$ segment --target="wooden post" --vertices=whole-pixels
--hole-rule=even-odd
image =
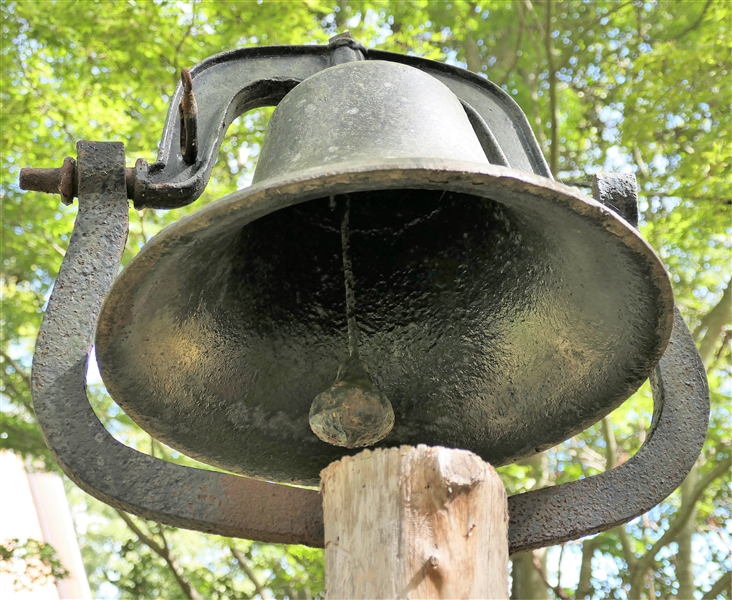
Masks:
[[[504,486],[493,468],[469,451],[422,446],[369,450],[333,463],[321,472],[325,532],[326,590],[328,600],[398,598],[421,599],[504,599],[508,597],[507,501]]]

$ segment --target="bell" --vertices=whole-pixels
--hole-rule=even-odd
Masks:
[[[275,481],[317,485],[320,469],[353,450],[321,440],[311,428],[313,401],[334,387],[340,366],[359,361],[354,388],[387,400],[394,417],[382,416],[379,446],[428,444],[469,449],[496,466],[524,458],[567,439],[613,411],[644,382],[663,353],[671,331],[673,303],[668,277],[656,255],[624,220],[583,194],[541,176],[511,168],[503,153],[482,142],[460,101],[441,81],[413,67],[371,59],[332,66],[304,80],[284,97],[271,118],[252,186],[229,195],[166,228],[151,241],[118,277],[103,306],[96,337],[96,353],[102,378],[112,397],[135,422],[157,439],[198,460],[235,473]],[[352,282],[344,281],[344,262],[349,264]]]

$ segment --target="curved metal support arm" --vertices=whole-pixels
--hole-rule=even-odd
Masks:
[[[88,493],[113,506],[169,525],[268,542],[299,543],[315,546],[323,545],[322,501],[317,491],[272,484],[222,473],[179,466],[140,453],[116,441],[105,429],[91,409],[85,390],[86,368],[101,304],[117,272],[128,229],[123,144],[80,142],[78,146],[80,206],[75,228],[39,333],[33,365],[32,382],[35,413],[48,443],[67,475]],[[705,438],[709,409],[709,399],[704,369],[689,331],[677,310],[671,340],[652,380],[655,408],[651,433],[638,453],[622,466],[592,478],[509,497],[509,548],[511,553],[553,544],[602,531],[629,520],[652,508],[678,487],[695,462]]]
[[[705,370],[695,344],[679,312],[675,309],[673,328],[669,343],[651,378],[654,402],[654,413],[650,431],[641,449],[626,463],[605,473],[574,482],[509,497],[509,547],[511,553],[563,542],[606,530],[635,518],[658,504],[679,486],[693,466],[703,446],[709,419],[709,394]],[[594,176],[593,191],[595,199],[613,210],[636,228],[638,224],[637,187],[635,176],[631,174],[600,173]]]
[[[128,230],[128,209],[124,175],[124,149],[122,143],[101,143],[79,142],[79,211],[70,243],[49,302],[36,345],[32,376],[32,388],[35,413],[46,440],[66,474],[80,487],[105,503],[151,520],[206,532],[265,541],[322,545],[323,535],[320,495],[315,491],[276,485],[217,472],[184,467],[145,455],[116,441],[106,430],[90,406],[85,389],[86,370],[101,304],[117,273]]]
[[[513,553],[555,544],[600,532],[626,522],[648,511],[668,496],[681,484],[699,456],[707,431],[709,411],[709,395],[705,371],[692,337],[681,316],[676,309],[672,335],[668,346],[651,379],[654,401],[654,415],[651,429],[641,449],[627,462],[607,472],[577,481],[509,497],[509,552]]]
[[[288,92],[305,79],[331,66],[357,60],[380,60],[400,63],[419,69],[441,81],[461,100],[490,161],[494,163],[552,178],[551,173],[525,115],[509,95],[490,81],[469,71],[434,61],[382,51],[368,51],[357,41],[345,35],[333,37],[327,46],[279,46],[246,48],[216,55],[181,73],[181,80],[172,97],[156,161],[151,165],[141,158],[127,173],[127,197],[133,200],[136,208],[170,209],[185,206],[200,197],[208,182],[226,131],[233,120],[247,111],[264,106],[276,106]],[[22,169],[20,177],[21,188],[60,194],[68,205],[78,192],[78,176],[72,159],[68,158],[62,169]]]
[[[166,209],[184,206],[196,200],[204,192],[226,131],[233,120],[247,111],[264,106],[275,106],[299,82],[330,66],[331,50],[330,46],[280,46],[247,48],[224,53],[208,58],[192,68],[177,87],[170,104],[156,162],[151,165],[141,159],[136,162],[132,195],[136,208],[152,207]],[[181,134],[195,116],[195,141],[189,133],[188,141],[196,146],[195,161],[189,165],[181,149]],[[193,89],[188,97],[196,99],[186,102],[185,83]],[[189,115],[191,105],[195,107],[195,115]]]

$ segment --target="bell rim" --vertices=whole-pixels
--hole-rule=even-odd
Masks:
[[[668,275],[659,256],[637,229],[616,212],[575,188],[540,175],[499,165],[444,159],[406,159],[399,158],[368,161],[341,162],[330,165],[302,170],[289,175],[266,179],[226,195],[166,226],[148,241],[117,278],[121,279],[152,246],[165,243],[167,239],[193,234],[228,214],[251,212],[251,218],[240,218],[234,226],[239,227],[284,208],[326,196],[384,189],[444,189],[490,199],[510,207],[512,202],[486,194],[491,188],[519,194],[532,193],[553,202],[560,203],[581,216],[590,217],[610,233],[621,239],[631,250],[648,259],[654,284],[659,290],[659,314],[666,317],[659,320],[657,331],[664,343],[652,363],[657,364],[666,349],[673,325],[674,295]],[[269,201],[270,207],[261,206]]]
[[[620,406],[638,390],[649,377],[666,350],[673,325],[674,300],[670,281],[661,261],[653,249],[625,219],[604,205],[576,189],[542,176],[497,165],[450,160],[418,159],[383,159],[379,160],[340,163],[299,171],[290,175],[267,179],[229,194],[170,224],[149,240],[118,276],[103,303],[95,339],[97,346],[110,346],[120,321],[115,317],[105,318],[106,312],[131,311],[128,290],[145,277],[150,265],[167,252],[171,242],[185,238],[194,239],[195,233],[217,223],[221,235],[233,228],[240,228],[260,218],[287,207],[332,195],[391,189],[436,189],[467,194],[500,202],[509,208],[518,202],[511,199],[512,193],[518,197],[529,195],[565,205],[568,210],[588,218],[611,234],[619,238],[628,249],[644,259],[648,265],[652,284],[657,290],[658,320],[653,329],[661,342],[647,356],[639,377],[626,390],[623,400],[607,408],[599,420]],[[145,418],[124,399],[117,400],[112,396],[116,403],[146,431]],[[502,464],[507,464],[556,445],[562,441],[538,446],[532,453],[514,458]],[[564,439],[568,439],[592,425],[584,421],[568,432]],[[508,198],[491,195],[496,189],[508,194]],[[173,447],[181,447],[173,440],[162,439]],[[99,360],[100,372],[104,381],[104,367]],[[206,460],[184,451],[188,455],[199,460]]]

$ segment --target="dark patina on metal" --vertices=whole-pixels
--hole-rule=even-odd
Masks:
[[[85,392],[85,377],[98,314],[103,300],[117,272],[128,231],[128,208],[125,190],[123,144],[80,142],[78,146],[79,182],[79,211],[70,243],[50,299],[36,345],[32,376],[34,409],[47,442],[66,474],[85,491],[108,504],[140,516],[172,525],[213,533],[279,542],[322,545],[322,518],[319,494],[313,491],[276,485],[217,472],[183,467],[145,455],[116,441],[105,429],[91,408]]]
[[[396,422],[381,446],[428,444],[469,449],[497,467],[546,449],[581,431],[614,409],[647,379],[662,353],[671,331],[673,301],[666,272],[649,246],[615,213],[573,189],[534,174],[491,164],[460,102],[447,87],[419,70],[393,63],[362,60],[332,67],[302,82],[280,103],[272,117],[251,187],[217,201],[159,233],[124,270],[104,304],[96,340],[97,361],[107,389],[127,414],[154,437],[201,461],[240,474],[275,481],[317,485],[320,471],[347,451],[316,439],[307,423],[312,399],[332,385],[335,371],[349,353],[339,217],[329,199],[347,193],[351,200],[350,234],[353,268],[357,281],[360,356],[368,368],[376,388],[392,402]]]
[[[85,373],[100,305],[116,273],[127,233],[127,204],[124,193],[122,144],[81,143],[79,147],[82,182],[89,168],[75,228],[39,334],[32,374],[34,406],[45,437],[67,475],[90,494],[109,504],[146,518],[180,527],[267,542],[300,543],[317,547],[323,544],[322,506],[318,491],[276,485],[217,472],[182,467],[140,453],[117,442],[102,426],[90,406],[84,390]],[[669,346],[653,377],[655,410],[652,430],[640,451],[623,465],[597,477],[509,497],[509,546],[513,553],[601,531],[638,516],[662,500],[680,484],[695,461],[704,440],[708,416],[708,392],[704,370],[691,337],[683,321],[677,316]]]
[[[128,173],[127,195],[139,210],[146,207],[168,209],[187,205],[199,198],[206,186],[227,128],[241,114],[256,108],[276,105],[298,84],[311,76],[332,66],[356,60],[384,61],[407,65],[428,74],[442,82],[459,98],[471,115],[471,120],[480,119],[503,145],[502,150],[510,167],[552,177],[525,116],[510,96],[495,84],[469,71],[421,58],[368,49],[348,36],[336,36],[329,45],[253,47],[222,53],[209,58],[190,69],[190,89],[195,92],[196,105],[195,139],[190,130],[192,121],[181,118],[184,105],[189,98],[187,78],[184,74],[172,98],[156,162],[151,164],[140,158]],[[24,169],[21,173],[21,188],[56,193],[57,169]],[[198,150],[185,150],[194,139]]]

